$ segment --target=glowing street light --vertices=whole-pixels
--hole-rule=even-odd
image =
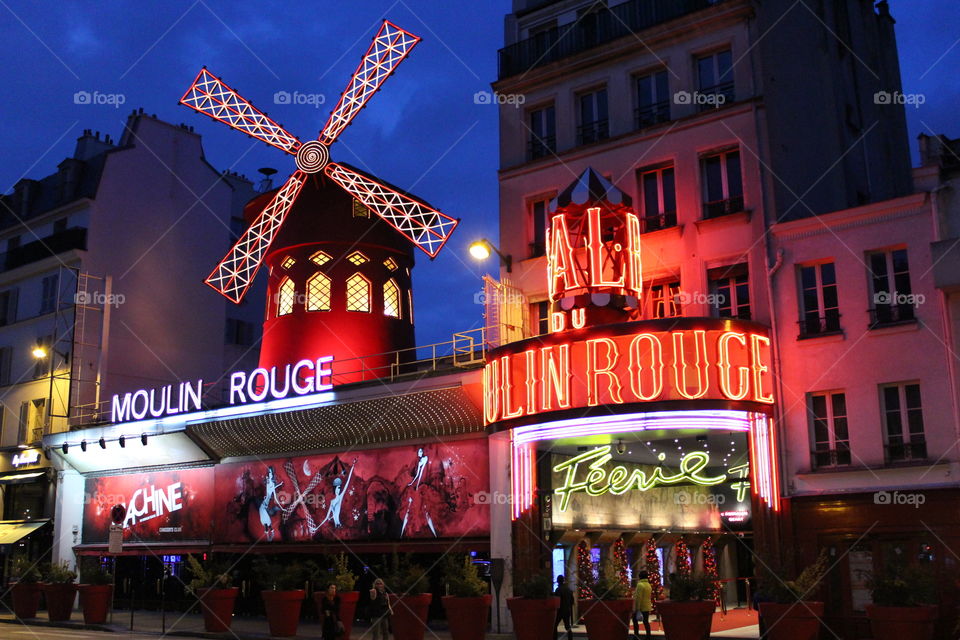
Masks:
[[[31,352],[34,358],[38,359],[43,359],[47,357],[47,353],[46,349],[42,346],[37,345],[33,348]]]
[[[488,259],[492,253],[496,253],[505,267],[508,273],[512,272],[512,256],[503,254],[500,250],[487,239],[483,238],[472,243],[468,249],[471,256],[476,260],[480,261]]]

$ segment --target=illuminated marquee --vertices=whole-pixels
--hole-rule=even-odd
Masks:
[[[490,353],[484,371],[484,413],[486,424],[568,409],[659,401],[719,400],[750,402],[765,405],[773,404],[770,340],[759,325],[727,321],[698,319],[685,320],[624,323],[606,327],[594,337],[578,339],[557,334],[512,344]]]

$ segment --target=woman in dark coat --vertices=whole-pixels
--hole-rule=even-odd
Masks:
[[[323,640],[336,640],[341,635],[343,627],[339,617],[340,599],[336,592],[337,591],[336,584],[330,583],[327,588],[324,596],[321,600],[319,613],[322,621],[322,636]]]

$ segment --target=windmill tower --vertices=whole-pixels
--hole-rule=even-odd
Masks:
[[[317,138],[303,143],[204,68],[179,102],[294,156],[296,169],[282,186],[249,202],[246,211],[250,227],[206,279],[207,284],[235,303],[240,303],[262,264],[268,267],[268,297],[259,365],[268,368],[334,355],[334,383],[343,383],[387,375],[394,357],[380,354],[414,346],[411,277],[414,247],[435,258],[459,222],[438,211],[427,203],[349,165],[330,161],[329,148],[421,39],[385,20]]]

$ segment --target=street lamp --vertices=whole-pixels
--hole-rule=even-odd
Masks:
[[[501,263],[505,266],[508,273],[512,272],[512,256],[503,254],[500,250],[487,239],[483,238],[472,243],[469,247],[469,252],[472,257],[479,261],[488,259],[492,253],[496,253],[500,259]]]
[[[31,352],[34,358],[39,360],[47,357],[47,351],[43,346],[39,345],[33,348]]]

